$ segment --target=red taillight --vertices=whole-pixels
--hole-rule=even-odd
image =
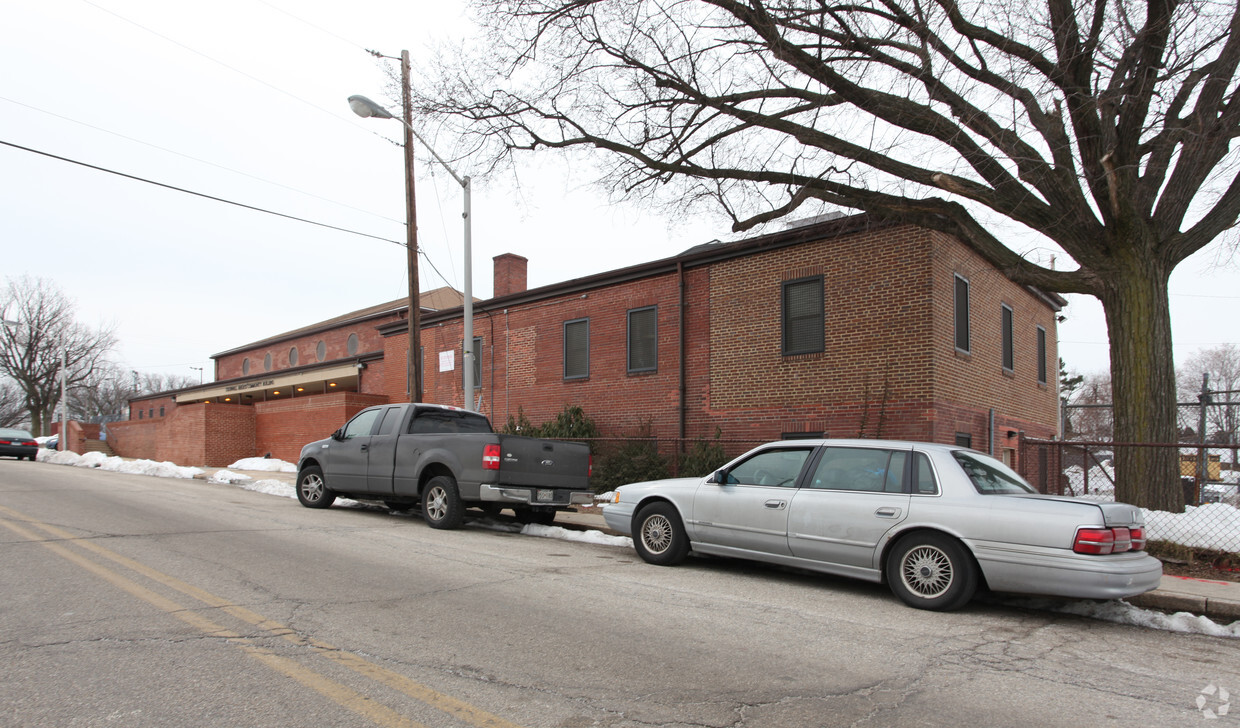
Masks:
[[[592,468],[593,464],[592,453],[588,459],[588,477],[592,477]]]
[[[1111,529],[1080,528],[1077,533],[1073,548],[1076,553],[1087,554],[1111,554],[1114,547],[1115,535]]]
[[[498,470],[500,466],[500,446],[496,444],[489,444],[484,446],[484,450],[482,464],[484,470]]]
[[[1082,528],[1078,530],[1073,546],[1074,552],[1084,554],[1096,554],[1101,555],[1143,550],[1146,542],[1144,528],[1130,528],[1118,527],[1109,529],[1103,528]]]

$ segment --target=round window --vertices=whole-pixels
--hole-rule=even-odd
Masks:
[[[350,335],[347,341],[347,351],[349,356],[353,356],[357,354],[359,341],[358,337],[355,333]]]
[[[317,361],[321,362],[325,360],[326,354],[326,346],[324,341],[320,340],[317,344],[316,349],[316,355]]]
[[[298,348],[294,347],[290,349],[289,356],[289,365],[294,367],[297,366],[299,359]]]
[[[269,353],[267,353],[264,359],[264,370],[269,371],[272,367],[272,355]]]
[[[242,364],[242,375],[248,375],[250,371],[250,361],[248,358],[244,358]]]

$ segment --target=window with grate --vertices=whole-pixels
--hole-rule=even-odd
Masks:
[[[657,306],[628,310],[628,325],[627,336],[628,348],[627,371],[632,372],[657,371]]]
[[[578,319],[564,322],[564,348],[563,355],[564,379],[577,379],[589,377],[589,319]]]
[[[958,274],[955,277],[954,308],[954,340],[955,348],[964,352],[971,352],[970,343],[969,310],[970,306],[969,281]]]
[[[1002,363],[1003,369],[1010,372],[1014,370],[1013,310],[1005,304],[1001,306]]]
[[[806,278],[782,283],[782,355],[791,355],[824,352],[824,335],[825,319],[823,295],[823,277]]]

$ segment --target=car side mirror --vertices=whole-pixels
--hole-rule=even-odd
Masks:
[[[725,470],[719,470],[712,473],[705,483],[718,484],[726,484],[727,480],[727,474]]]
[[[330,438],[337,441],[344,441],[344,431],[342,427],[333,432]]]

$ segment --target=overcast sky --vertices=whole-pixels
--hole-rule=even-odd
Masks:
[[[0,0],[5,33],[0,59],[0,141],[186,190],[394,241],[404,241],[404,193],[398,122],[354,117],[344,100],[359,93],[390,104],[385,69],[399,64],[369,56],[367,48],[393,56],[408,48],[416,66],[433,44],[461,39],[470,29],[463,0],[407,1],[227,0],[197,4],[135,0]],[[30,275],[53,281],[76,302],[82,323],[116,326],[122,367],[163,374],[212,375],[211,354],[405,295],[405,250],[395,243],[300,222],[178,192],[0,144],[0,276]],[[520,186],[507,179],[477,181],[473,201],[474,296],[491,297],[493,256],[510,251],[529,258],[529,285],[535,287],[665,257],[712,239],[732,239],[724,220],[713,218],[671,221],[631,206],[615,206],[591,189],[584,169],[574,174],[555,158],[535,158],[519,170]],[[1184,263],[1171,281],[1177,363],[1201,348],[1240,340],[1240,270],[1220,243]],[[448,285],[463,289],[461,188],[419,149],[417,193],[422,290]],[[1083,297],[1073,297],[1060,332],[1062,356],[1073,371],[1094,372],[1107,369],[1106,332],[1099,305]],[[475,174],[463,163],[457,173]]]

